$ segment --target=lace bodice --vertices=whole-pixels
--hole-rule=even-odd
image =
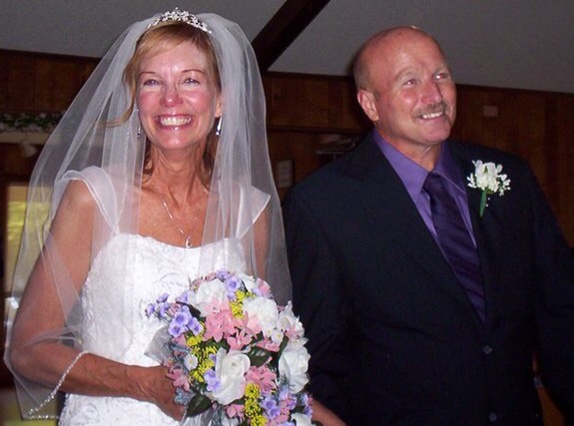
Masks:
[[[145,353],[154,335],[165,324],[155,318],[148,318],[145,313],[145,307],[166,292],[175,297],[188,287],[189,281],[214,269],[244,270],[243,256],[237,240],[228,239],[207,247],[210,259],[201,258],[210,270],[204,270],[200,265],[200,256],[206,256],[206,247],[188,249],[165,244],[154,239],[137,235],[119,234],[111,239],[96,257],[82,292],[81,301],[83,314],[82,329],[82,347],[89,352],[124,363],[146,366],[158,365],[155,361]],[[103,425],[107,426],[148,425],[174,425],[179,424],[161,412],[155,405],[128,398],[91,397],[72,394],[68,396],[60,421],[60,425]],[[118,254],[131,253],[127,258]]]

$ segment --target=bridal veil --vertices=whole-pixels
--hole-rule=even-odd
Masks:
[[[10,325],[31,272],[40,255],[50,265],[66,322],[63,328],[44,334],[39,340],[48,339],[82,349],[82,336],[78,327],[85,313],[79,302],[79,294],[74,288],[66,262],[50,244],[50,225],[69,180],[81,179],[86,183],[99,209],[98,219],[87,232],[92,234],[92,262],[111,236],[121,233],[138,233],[139,198],[144,162],[145,138],[138,137],[140,122],[135,108],[124,122],[116,123],[129,108],[132,94],[122,81],[122,75],[139,38],[155,20],[157,16],[132,25],[120,36],[100,62],[49,138],[36,165],[30,182],[24,230],[13,282],[11,305],[8,309],[6,359],[8,366],[11,335]],[[284,304],[291,296],[279,199],[276,192],[268,152],[265,121],[265,100],[258,65],[249,42],[238,25],[214,14],[202,14],[197,16],[206,26],[216,54],[221,82],[223,106],[223,121],[213,168],[202,247],[229,237],[240,237],[247,264],[246,273],[263,276],[269,283],[279,304]],[[53,396],[56,385],[44,386],[15,375],[22,415],[31,418],[51,417],[56,402]],[[253,224],[262,207],[237,188],[255,188],[269,196],[264,212],[268,228],[266,250],[256,252]],[[137,331],[127,324],[117,324],[117,329],[127,341]],[[104,179],[91,178],[90,170],[96,168],[105,171]],[[118,261],[127,264],[131,255],[128,249]],[[42,300],[37,300],[37,309],[42,309]],[[205,262],[215,257],[205,255]]]

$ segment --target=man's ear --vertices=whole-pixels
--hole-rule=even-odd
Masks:
[[[364,89],[360,89],[357,93],[357,99],[360,105],[364,112],[371,121],[374,122],[378,121],[379,117],[378,112],[376,107],[375,96],[373,93]]]

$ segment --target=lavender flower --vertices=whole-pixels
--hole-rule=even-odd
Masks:
[[[242,282],[238,277],[234,276],[229,276],[225,281],[226,288],[227,292],[227,296],[229,300],[236,300],[236,292],[241,289]]]
[[[278,416],[280,415],[281,411],[279,406],[278,405],[276,400],[271,397],[266,397],[262,402],[260,405],[264,409],[266,414],[269,419],[274,419]]]
[[[192,316],[190,312],[189,307],[184,305],[179,311],[175,314],[170,322],[168,331],[172,336],[176,337],[180,335],[189,329],[188,325],[192,319]]]
[[[221,383],[219,381],[216,376],[215,370],[214,369],[210,369],[205,372],[204,377],[205,381],[207,385],[207,390],[210,392],[214,392],[218,391],[221,387]]]
[[[188,326],[189,330],[192,331],[195,336],[197,336],[203,331],[203,327],[199,320],[197,318],[193,317],[192,317],[187,326]]]

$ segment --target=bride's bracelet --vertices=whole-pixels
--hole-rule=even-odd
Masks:
[[[51,401],[52,401],[63,384],[67,376],[74,367],[81,357],[88,353],[88,351],[83,351],[79,352],[70,364],[66,369],[60,378],[56,386],[44,401],[39,405],[31,409],[27,413],[27,417],[41,418],[44,416],[35,416],[33,415],[43,408]]]

